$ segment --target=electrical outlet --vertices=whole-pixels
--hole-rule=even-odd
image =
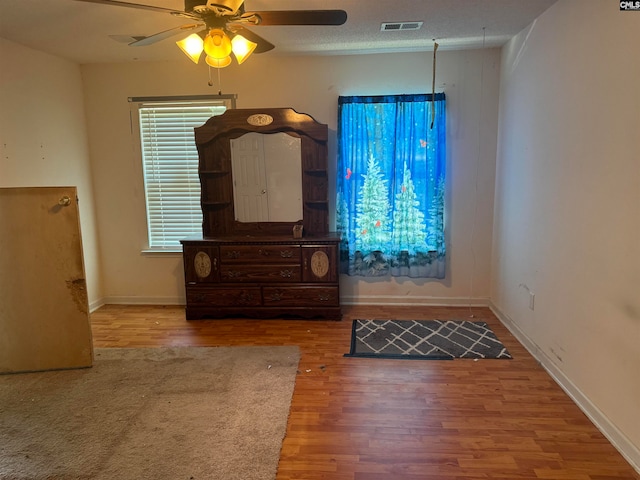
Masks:
[[[529,292],[529,308],[532,310],[534,310],[535,296],[536,295],[532,292]]]

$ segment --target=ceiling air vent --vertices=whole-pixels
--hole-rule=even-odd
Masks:
[[[419,30],[424,22],[419,22],[386,22],[381,24],[381,31],[398,31],[415,30]]]

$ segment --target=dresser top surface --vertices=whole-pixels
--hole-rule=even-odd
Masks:
[[[270,244],[307,245],[339,242],[341,237],[340,232],[330,232],[326,235],[308,236],[304,236],[301,238],[294,238],[290,236],[277,235],[273,236],[265,235],[222,235],[214,237],[192,237],[181,240],[181,244],[186,246],[190,245],[215,244],[252,244],[259,245]]]

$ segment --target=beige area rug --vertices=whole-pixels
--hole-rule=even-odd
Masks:
[[[199,480],[208,479],[231,480],[274,479],[286,427],[300,354],[298,347],[181,347],[156,349],[96,349],[94,367],[86,369],[5,375],[0,375],[0,478],[4,480],[143,479]]]

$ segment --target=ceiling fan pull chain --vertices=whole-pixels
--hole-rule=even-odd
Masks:
[[[218,87],[219,85],[218,95],[222,95],[221,86],[221,80],[220,69],[215,69],[217,70],[218,78]],[[212,67],[210,66],[208,67],[209,73],[209,78],[208,85],[212,87],[214,84],[212,78],[211,71],[212,73]]]

